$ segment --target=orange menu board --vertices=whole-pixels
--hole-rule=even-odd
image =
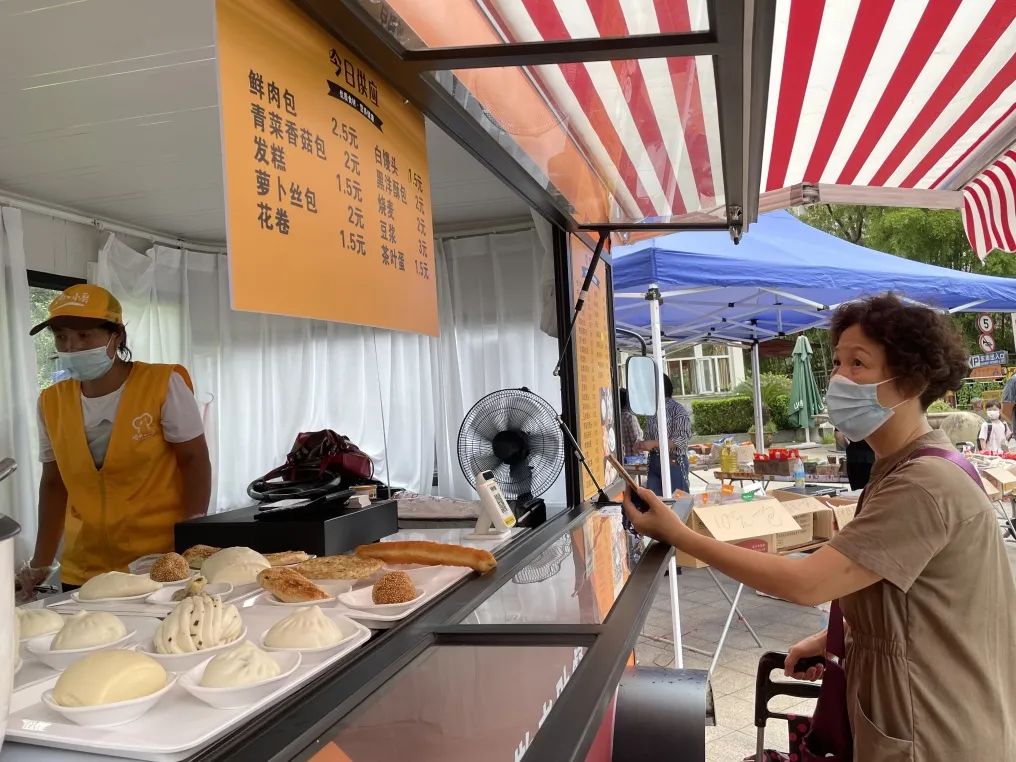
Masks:
[[[421,113],[345,47],[286,0],[217,0],[217,46],[232,304],[235,309],[373,326],[437,336],[438,324],[433,235],[424,123]]]
[[[617,436],[615,430],[611,343],[609,331],[608,301],[609,297],[604,264],[601,260],[597,267],[586,300],[575,327],[574,337],[578,422],[578,441],[597,480],[604,488],[619,476],[605,459],[608,452],[617,456]],[[577,298],[592,259],[592,253],[581,241],[571,238],[572,294]],[[597,487],[582,468],[582,494],[585,499],[595,496]]]

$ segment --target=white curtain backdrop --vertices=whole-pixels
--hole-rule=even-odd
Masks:
[[[38,393],[36,355],[29,334],[30,304],[24,247],[21,210],[3,206],[0,210],[0,364],[0,459],[11,457],[17,461],[18,471],[0,485],[0,512],[17,520],[23,529],[15,542],[16,562],[29,559],[33,553],[37,524],[37,494],[41,468],[38,463],[36,406]]]
[[[560,381],[552,374],[558,357],[558,343],[540,329],[544,250],[534,230],[438,241],[438,263],[441,336],[435,351],[436,385],[440,391],[437,440],[438,481],[443,495],[466,498],[474,495],[459,466],[456,448],[458,429],[467,411],[482,397],[499,389],[526,387],[545,399],[560,412]],[[566,501],[563,476],[544,497],[549,503],[562,504]]]
[[[455,447],[460,423],[471,405],[484,395],[501,388],[526,386],[560,408],[559,382],[551,373],[557,358],[557,342],[540,332],[541,280],[544,252],[534,230],[440,242],[437,272],[442,336],[438,339],[324,322],[231,311],[226,258],[154,246],[144,256],[111,236],[100,253],[94,278],[123,302],[129,342],[138,360],[181,363],[191,371],[202,407],[216,476],[212,509],[223,510],[245,504],[247,483],[282,462],[297,432],[330,428],[350,436],[374,460],[378,478],[385,480],[390,466],[392,484],[425,494],[431,492],[435,457],[442,496],[475,498],[459,467]],[[546,497],[555,503],[565,501],[562,478]]]
[[[387,466],[391,467],[391,483],[421,491],[429,489],[433,472],[433,417],[429,340],[422,337],[376,331],[352,326],[239,312],[230,309],[226,260],[222,256],[187,252],[155,246],[144,256],[111,237],[100,253],[95,280],[112,291],[123,302],[129,342],[138,360],[183,363],[194,377],[197,398],[203,409],[216,480],[212,498],[215,511],[247,504],[246,487],[252,479],[281,464],[298,432],[330,428],[347,435],[374,459],[377,478],[387,480]],[[378,369],[383,382],[379,398]],[[381,398],[386,416],[382,428]],[[390,443],[386,464],[384,443]]]

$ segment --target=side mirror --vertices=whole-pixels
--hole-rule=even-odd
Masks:
[[[632,412],[638,415],[655,415],[657,411],[658,381],[657,367],[653,358],[646,356],[631,356],[626,363],[626,371],[629,406]]]

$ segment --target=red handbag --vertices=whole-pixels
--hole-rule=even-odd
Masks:
[[[283,499],[313,499],[341,487],[345,487],[371,480],[374,470],[373,460],[347,437],[330,430],[299,433],[284,465],[253,481],[248,488],[248,495],[255,500],[268,502]]]
[[[815,712],[811,720],[810,729],[801,747],[801,759],[805,762],[824,760],[836,762],[851,762],[853,758],[852,735],[847,704],[846,677],[840,662],[845,658],[844,622],[838,601],[834,601],[831,606],[829,626],[827,632],[827,651],[841,661],[826,659],[821,688]]]

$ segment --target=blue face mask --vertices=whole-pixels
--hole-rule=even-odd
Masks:
[[[57,369],[53,376],[54,381],[73,379],[84,382],[98,379],[105,375],[113,367],[114,359],[108,355],[109,341],[106,346],[75,352],[57,352]]]
[[[837,375],[830,381],[826,397],[826,404],[831,423],[849,439],[856,442],[865,439],[883,426],[893,414],[894,409],[909,400],[905,400],[890,408],[886,407],[878,400],[877,391],[878,387],[895,379],[891,379],[873,384],[858,384],[843,376]]]

